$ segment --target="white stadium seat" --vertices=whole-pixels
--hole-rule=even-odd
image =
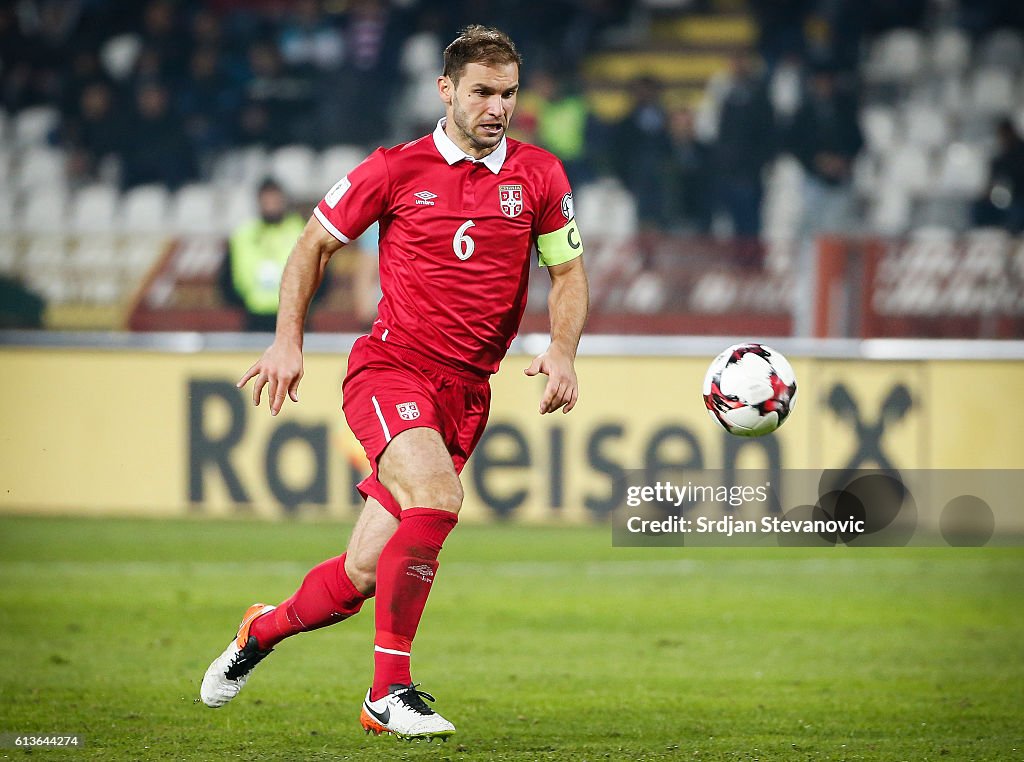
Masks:
[[[26,148],[33,145],[45,145],[59,124],[59,112],[55,107],[43,106],[36,106],[21,110],[13,117],[13,136],[16,147],[21,148]]]
[[[966,33],[956,27],[948,27],[937,32],[930,41],[929,57],[932,70],[942,74],[954,74],[962,72],[967,66],[970,60],[971,52],[971,46],[970,41]]]
[[[218,193],[211,184],[194,183],[184,186],[176,192],[170,209],[169,220],[170,229],[176,233],[210,234],[220,232],[223,226],[218,207]]]
[[[0,274],[7,275],[13,275],[17,273],[19,264],[19,253],[16,239],[13,236],[5,235],[0,237]]]
[[[65,189],[61,187],[43,189],[26,197],[24,205],[16,217],[16,227],[25,233],[62,233],[68,221],[67,214],[68,201]]]
[[[316,158],[313,149],[305,145],[288,145],[275,150],[270,157],[270,174],[282,185],[289,196],[294,199],[305,199],[312,196],[322,196],[327,190],[320,191],[312,190],[317,184],[314,168]]]
[[[897,138],[897,122],[895,110],[889,107],[881,106],[869,106],[860,111],[860,121],[867,145],[870,151],[877,154],[885,154],[893,147]]]
[[[866,74],[875,82],[908,82],[918,75],[923,68],[924,58],[924,46],[922,36],[919,32],[909,29],[895,29],[879,37],[871,47]]]
[[[256,197],[256,188],[249,192],[236,192],[227,194],[223,212],[221,216],[223,224],[223,231],[227,234],[246,221],[253,219],[258,215],[258,205]]]
[[[968,200],[982,194],[988,179],[988,164],[980,149],[970,144],[957,142],[949,145],[940,158],[936,184],[936,188],[940,193]]]
[[[67,157],[62,150],[41,145],[33,145],[24,149],[19,159],[14,160],[17,167],[17,188],[22,192],[31,193],[40,188],[47,187],[62,186],[66,184],[66,165]]]
[[[905,138],[911,143],[927,148],[936,148],[946,144],[950,138],[950,125],[946,113],[940,109],[928,104],[911,103],[905,108],[903,113]]]
[[[974,109],[981,114],[994,115],[1001,115],[1009,112],[1017,105],[1014,90],[1014,79],[1009,71],[995,67],[985,67],[977,70],[972,82],[971,102]]]
[[[16,219],[14,197],[11,193],[0,191],[0,231],[6,233],[14,230]]]
[[[368,152],[362,147],[350,145],[335,145],[322,150],[317,163],[318,172],[317,181],[318,190],[313,196],[318,198],[324,196],[337,182],[366,158]]]
[[[97,183],[83,187],[75,195],[71,206],[70,223],[72,231],[83,233],[105,233],[114,231],[117,225],[116,216],[119,198],[118,190],[111,186]]]
[[[874,231],[886,235],[899,235],[905,233],[910,223],[911,205],[910,200],[907,194],[897,187],[883,186],[880,193],[876,196],[869,209],[869,225]]]
[[[923,148],[912,144],[906,144],[895,147],[885,158],[882,169],[883,185],[898,188],[912,195],[920,195],[926,192],[929,188],[932,177],[930,164],[927,153]]]
[[[142,185],[127,191],[122,198],[122,204],[120,212],[120,227],[124,232],[161,232],[168,228],[168,191],[161,185]]]

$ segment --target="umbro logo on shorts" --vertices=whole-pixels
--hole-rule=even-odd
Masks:
[[[435,205],[433,199],[437,198],[437,195],[427,190],[425,190],[412,194],[417,198],[416,205],[428,205],[432,206]]]
[[[416,402],[408,402],[406,403],[400,403],[396,405],[396,408],[400,417],[404,420],[415,420],[421,415]]]

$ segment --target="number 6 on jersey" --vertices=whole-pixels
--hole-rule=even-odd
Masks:
[[[469,228],[476,225],[472,220],[468,220],[461,225],[454,235],[452,246],[455,254],[460,260],[464,261],[470,258],[474,252],[475,248],[475,242],[466,232]]]

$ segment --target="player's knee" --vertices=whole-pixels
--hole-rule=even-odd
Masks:
[[[345,558],[345,572],[356,589],[365,595],[371,594],[375,589],[377,556],[368,553],[348,552]]]
[[[459,513],[464,497],[463,489],[460,481],[457,476],[445,474],[437,476],[431,479],[425,479],[410,490],[407,506],[403,504],[403,508],[416,507],[429,507]]]

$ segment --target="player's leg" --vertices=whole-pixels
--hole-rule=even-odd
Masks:
[[[293,595],[277,606],[256,603],[246,612],[235,638],[207,670],[201,686],[201,698],[206,705],[214,708],[222,706],[235,697],[244,686],[253,669],[269,654],[277,643],[294,634],[324,627],[344,620],[358,612],[366,598],[373,594],[376,560],[385,544],[398,526],[398,520],[373,497],[368,497],[352,534],[346,553],[323,562],[311,570]]]
[[[439,433],[431,428],[420,427],[406,430],[395,436],[378,460],[378,478],[402,508],[398,528],[382,550],[377,567],[375,619],[375,668],[373,685],[367,696],[361,717],[363,727],[372,732],[388,731],[407,737],[446,737],[454,732],[454,726],[427,706],[423,699],[430,696],[414,689],[410,673],[411,646],[438,566],[437,558],[445,539],[456,523],[464,494],[450,454]]]

